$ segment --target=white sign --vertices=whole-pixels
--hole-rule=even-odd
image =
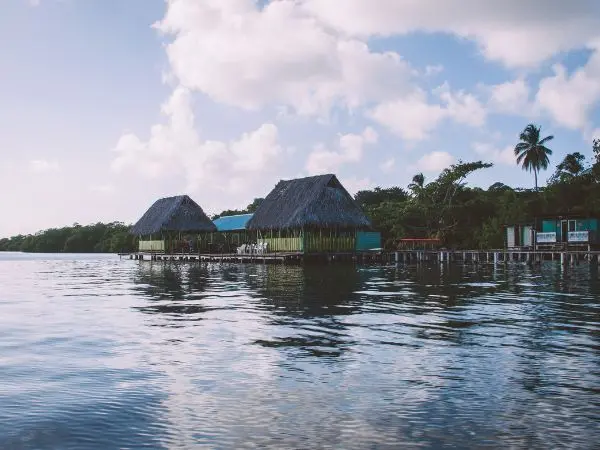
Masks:
[[[539,243],[556,243],[557,241],[556,236],[556,232],[547,232],[545,233],[537,233],[536,238],[536,242]]]
[[[584,243],[589,242],[589,231],[571,231],[573,232],[568,232],[568,242],[582,242]]]

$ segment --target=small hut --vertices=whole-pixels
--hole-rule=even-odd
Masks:
[[[213,221],[217,229],[216,233],[211,234],[212,250],[224,253],[235,253],[237,248],[243,244],[253,242],[256,238],[255,234],[246,229],[246,224],[254,214],[238,214],[240,215],[225,216],[219,217]]]
[[[600,219],[586,215],[564,214],[559,216],[549,217],[545,217],[537,220],[541,223],[541,228],[536,237],[536,241],[538,248],[562,246],[567,248],[584,247],[597,247],[600,243]]]
[[[335,252],[353,252],[359,250],[368,250],[381,247],[381,235],[373,231],[371,223],[359,206],[333,174],[322,175],[284,181],[280,181],[265,199],[248,222],[245,228],[257,232],[259,241],[267,244],[267,252],[295,252],[312,253]]]
[[[513,250],[520,249],[524,250],[533,248],[535,240],[535,229],[534,224],[528,222],[526,223],[522,223],[505,225],[505,247]]]
[[[158,199],[131,229],[130,233],[139,236],[139,252],[164,252],[169,253],[188,252],[196,250],[200,242],[200,235],[216,231],[216,227],[206,215],[200,206],[187,195],[182,195]]]

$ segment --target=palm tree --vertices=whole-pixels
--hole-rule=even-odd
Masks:
[[[412,181],[408,186],[408,188],[414,192],[418,191],[423,188],[425,180],[423,173],[419,173],[415,175],[414,175],[412,179]]]
[[[552,134],[540,140],[541,127],[534,124],[528,124],[519,137],[521,141],[514,147],[514,152],[517,159],[517,164],[520,164],[525,171],[534,171],[535,183],[535,189],[538,190],[538,183],[537,178],[538,172],[542,169],[546,170],[548,168],[549,160],[548,156],[552,154],[552,150],[543,145],[553,139]]]

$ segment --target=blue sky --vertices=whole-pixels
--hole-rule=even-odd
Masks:
[[[132,222],[159,196],[188,193],[210,213],[247,205],[256,196],[264,196],[279,179],[334,171],[350,191],[377,186],[406,186],[413,174],[422,171],[430,180],[453,161],[482,159],[496,163],[493,168],[474,175],[470,182],[485,188],[497,180],[515,186],[532,187],[533,177],[516,166],[510,153],[519,133],[529,121],[541,125],[544,134],[554,134],[552,165],[574,150],[591,156],[591,138],[600,134],[600,6],[589,0],[567,2],[532,0],[525,6],[515,0],[502,2],[466,0],[413,2],[396,0],[347,0],[342,11],[333,0],[282,0],[257,3],[252,0],[144,0],[83,2],[75,0],[6,0],[0,18],[0,97],[0,206],[7,213],[0,222],[0,236],[70,224],[116,220]]]

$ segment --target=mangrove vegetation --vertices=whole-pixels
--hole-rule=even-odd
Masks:
[[[109,224],[100,223],[84,226],[76,223],[71,226],[44,230],[32,235],[19,235],[8,238],[0,239],[0,251],[15,251],[45,253],[111,253],[135,251],[137,242],[136,238],[129,233],[130,226],[119,222],[107,223]]]

